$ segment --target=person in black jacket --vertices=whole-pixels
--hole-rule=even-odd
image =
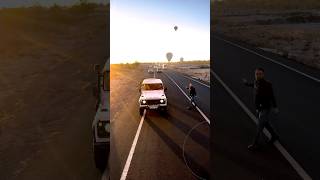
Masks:
[[[273,91],[272,84],[264,79],[264,69],[262,68],[257,68],[255,71],[255,79],[254,83],[250,83],[246,81],[248,80],[243,79],[244,84],[247,86],[254,88],[254,101],[257,115],[258,119],[257,133],[252,144],[248,146],[249,151],[250,150],[254,150],[258,148],[258,142],[262,132],[265,127],[271,134],[271,138],[268,142],[268,144],[273,144],[277,139],[278,141],[278,135],[277,135],[269,122],[269,115],[272,109],[275,113],[278,113],[278,110],[275,98]]]
[[[191,109],[193,105],[194,108],[196,106],[195,101],[194,99],[196,95],[196,91],[194,87],[190,81],[189,85],[190,86],[186,88],[189,90],[190,104],[192,105],[187,108],[190,109]]]

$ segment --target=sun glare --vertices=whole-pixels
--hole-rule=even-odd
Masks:
[[[203,29],[195,27],[189,24],[181,23],[177,22],[176,24],[167,19],[155,20],[149,17],[134,15],[136,14],[125,13],[115,9],[111,11],[111,39],[110,43],[111,49],[111,63],[115,64],[120,63],[131,63],[136,61],[143,62],[163,62],[167,61],[166,56],[166,52],[172,52],[173,56],[172,61],[179,61],[180,57],[182,57],[186,60],[210,60],[210,31],[208,25],[208,29]],[[174,30],[174,25],[178,25],[178,31]]]

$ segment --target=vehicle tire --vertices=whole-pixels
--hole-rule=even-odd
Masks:
[[[96,168],[97,168],[102,172],[104,171],[107,165],[108,159],[107,153],[108,155],[107,149],[103,148],[98,148],[94,147],[94,157]]]
[[[167,107],[165,106],[166,107],[161,107],[160,112],[162,115],[166,115],[167,113]]]
[[[144,108],[140,108],[139,110],[140,116],[142,116],[144,112]]]

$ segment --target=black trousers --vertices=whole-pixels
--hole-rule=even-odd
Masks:
[[[257,144],[262,133],[264,128],[266,128],[270,133],[272,138],[277,138],[278,136],[274,130],[274,129],[270,123],[269,117],[271,110],[269,109],[264,109],[259,111],[258,112],[257,114],[258,116],[257,132],[256,135],[254,139],[253,144]]]

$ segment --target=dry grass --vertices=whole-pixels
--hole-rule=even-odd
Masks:
[[[214,32],[220,33],[233,38],[237,40],[245,42],[257,47],[261,47],[284,56],[286,58],[294,60],[312,67],[320,69],[320,49],[320,35],[319,31],[320,25],[320,14],[318,10],[320,7],[320,1],[307,0],[302,3],[295,1],[290,1],[286,0],[282,1],[270,0],[271,1],[260,0],[252,1],[248,0],[240,1],[227,1],[214,4],[214,10],[212,14],[212,24]]]
[[[216,1],[213,3],[211,3],[212,9],[213,7],[216,12],[214,13],[223,13],[227,11],[229,13],[233,11],[240,11],[248,13],[266,10],[270,11],[289,10],[301,10],[320,9],[320,1],[316,0],[304,0],[303,2],[299,0],[223,0],[221,1]]]

